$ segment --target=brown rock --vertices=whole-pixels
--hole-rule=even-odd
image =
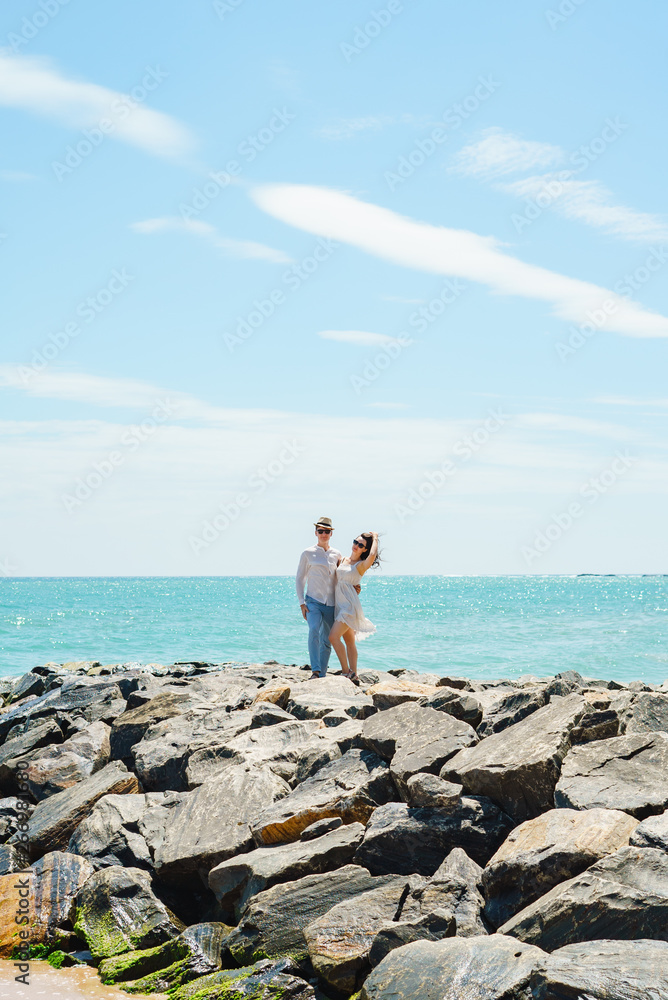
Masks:
[[[291,689],[289,685],[276,682],[271,682],[259,690],[254,699],[252,704],[255,705],[260,703],[267,702],[274,704],[283,709],[285,709],[290,698]]]

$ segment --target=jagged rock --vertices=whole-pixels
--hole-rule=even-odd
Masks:
[[[0,848],[0,876],[6,875],[26,869],[29,865],[29,860],[24,852],[11,845],[3,844]]]
[[[560,884],[505,922],[499,929],[499,933],[511,935],[522,941],[532,943],[550,952],[569,944],[595,939],[611,933],[618,939],[652,938],[662,940],[668,939],[668,856],[661,851],[650,848],[637,848],[628,846],[604,858],[576,877]]]
[[[252,708],[252,716],[251,729],[254,729],[284,722],[290,722],[293,717],[287,712],[279,706],[267,701],[260,701]]]
[[[540,974],[535,996],[536,1000],[644,1000],[657,1000],[668,995],[668,943],[648,940],[628,941],[598,940],[563,947],[549,955]]]
[[[4,843],[12,837],[18,829],[19,825],[24,823],[34,811],[34,804],[23,797],[9,796],[0,800],[0,842]]]
[[[174,938],[154,948],[128,952],[105,959],[99,965],[98,972],[103,983],[110,984],[135,980],[129,992],[138,993],[162,993],[220,969],[223,943],[231,928],[221,922],[206,922],[193,925]]]
[[[439,686],[431,695],[422,697],[418,700],[418,704],[424,707],[447,713],[457,719],[470,725],[475,729],[481,721],[483,713],[482,707],[477,698],[458,690],[453,690]]]
[[[619,732],[620,720],[617,711],[610,708],[604,709],[597,709],[589,708],[578,726],[574,727],[571,732],[571,745],[581,744],[606,739],[617,736]]]
[[[154,947],[178,936],[186,927],[154,894],[147,873],[139,869],[113,866],[92,874],[76,897],[76,912],[75,933],[86,941],[93,957],[103,958],[129,951]]]
[[[620,722],[620,732],[625,734],[655,732],[660,731],[668,733],[668,694],[653,692],[639,694],[622,715]]]
[[[59,746],[49,747],[37,756],[31,755],[31,759],[25,771],[25,776],[30,792],[37,801],[64,790],[95,773],[107,764],[110,758],[109,726],[99,720],[82,731],[76,733]]]
[[[71,728],[78,719],[88,723],[102,721],[110,725],[114,719],[125,711],[126,703],[119,680],[113,679],[103,681],[95,678],[70,677],[65,680],[60,688],[49,692],[44,696],[45,702],[44,706],[50,714],[54,713],[58,722]],[[57,696],[47,705],[46,700],[52,695]]]
[[[668,853],[668,811],[660,815],[650,816],[638,825],[631,835],[629,843],[633,846],[657,848]]]
[[[454,915],[456,934],[461,937],[477,936],[489,933],[483,915],[485,900],[480,888],[483,869],[472,860],[462,848],[453,848],[429,881],[429,887],[424,890],[427,905],[433,893],[438,889],[441,905],[446,906]]]
[[[314,875],[334,870],[350,862],[364,835],[364,827],[357,822],[338,828],[315,839],[257,849],[224,861],[209,872],[208,884],[226,913],[236,908],[238,914],[242,913],[249,898],[279,882],[294,881],[307,875]]]
[[[376,684],[366,689],[366,695],[370,697],[375,708],[382,712],[408,702],[417,702],[424,698],[428,698],[435,694],[434,686],[407,679],[398,678],[398,679]]]
[[[183,713],[182,705],[189,699],[187,693],[162,692],[143,705],[125,712],[115,720],[111,730],[111,752],[114,759],[123,759],[129,757],[134,746],[141,741],[148,729],[155,723],[170,719]]]
[[[482,876],[487,902],[484,913],[493,926],[497,927],[558,884],[577,875],[602,858],[628,844],[629,837],[637,825],[637,820],[622,811],[595,808],[588,810],[554,809],[515,828],[487,865]]]
[[[548,698],[544,687],[537,690],[527,689],[495,693],[484,702],[484,716],[482,721],[476,728],[479,738],[485,738],[495,733],[500,732],[517,723],[547,704]]]
[[[90,777],[63,791],[50,796],[38,803],[28,822],[31,857],[38,857],[48,850],[59,850],[65,848],[75,828],[91,811],[96,802],[105,794],[132,794],[139,791],[138,779],[120,762],[112,762]]]
[[[10,704],[30,696],[38,696],[44,693],[46,687],[44,678],[38,674],[33,672],[29,672],[17,679],[12,687],[9,699],[8,700]]]
[[[309,841],[314,839],[341,827],[344,821],[338,816],[333,817],[329,817],[316,821],[302,831],[300,838],[303,841]]]
[[[438,941],[418,941],[392,952],[371,972],[360,993],[360,1000],[469,1000],[529,1000],[532,996],[532,986],[546,957],[540,949],[500,935],[479,937],[453,937]]]
[[[440,676],[436,684],[437,687],[446,687],[458,690],[470,691],[474,691],[474,687],[470,680],[466,678],[447,675],[445,676]]]
[[[405,877],[398,876],[384,885],[338,903],[304,928],[304,935],[313,967],[318,975],[337,990],[348,994],[359,988],[371,968],[369,955],[377,933],[387,925],[400,918],[403,903],[410,888],[410,884]]]
[[[412,807],[429,807],[450,810],[456,809],[459,805],[463,789],[462,785],[446,781],[436,775],[427,773],[419,773],[411,776],[407,783],[407,802]]]
[[[210,869],[226,859],[251,848],[253,841],[250,828],[267,804],[286,795],[290,787],[267,768],[256,768],[249,765],[231,765],[218,775],[209,779],[192,792],[184,794],[171,820],[162,843],[155,853],[154,862],[155,868],[161,879],[172,882],[187,882],[198,872],[205,879]]]
[[[347,865],[334,872],[307,876],[296,881],[279,884],[254,896],[237,928],[231,933],[226,943],[235,960],[241,964],[259,956],[274,957],[289,955],[296,959],[307,958],[308,951],[303,932],[304,928],[341,901],[395,881],[393,876],[372,877],[366,869],[353,865]]]
[[[339,759],[324,766],[285,797],[267,808],[251,825],[253,836],[258,846],[274,843],[284,843],[298,839],[302,832],[317,819],[339,815],[345,823],[359,822],[366,823],[375,808],[393,797],[394,789],[387,765],[380,757],[368,750],[350,750]]]
[[[415,774],[429,772],[437,775],[444,765],[461,750],[476,743],[477,737],[472,727],[444,713],[411,705],[405,707],[406,712],[409,708],[416,708],[421,714],[415,720],[420,729],[409,730],[398,737],[395,751],[390,766],[391,773],[398,791],[405,801],[408,796],[408,781]]]
[[[489,736],[476,746],[462,750],[444,766],[440,775],[448,780],[461,781],[467,792],[489,796],[518,822],[540,814],[553,805],[555,787],[558,781],[562,762],[570,747],[570,731],[580,722],[586,711],[586,702],[582,696],[574,694],[555,700],[509,728]]]
[[[663,811],[668,805],[668,733],[649,733],[622,736],[574,747],[570,750],[563,763],[560,779],[556,787],[554,801],[556,806],[586,809],[598,807],[624,810],[639,819]]]
[[[149,870],[153,869],[153,855],[164,839],[164,833],[181,798],[181,793],[167,792],[126,795],[105,795],[96,804],[89,815],[79,824],[70,838],[68,849],[70,853],[86,857],[96,869],[112,865],[140,868]]]
[[[170,1000],[229,1000],[285,1000],[316,1000],[316,994],[312,986],[301,977],[302,973],[298,965],[291,958],[285,958],[278,961],[260,960],[252,966],[228,970],[223,970],[201,978],[174,990]],[[317,994],[318,998],[322,998],[322,994]]]
[[[484,865],[506,837],[513,825],[512,820],[489,799],[481,796],[463,796],[459,808],[453,812],[431,808],[412,808],[403,803],[390,803],[376,809],[367,826],[364,840],[356,852],[355,861],[377,874],[386,873],[432,875],[453,847],[462,847],[479,864]]]
[[[307,680],[292,685],[290,698],[285,708],[298,719],[318,719],[335,710],[343,711],[352,718],[365,718],[374,712],[373,701],[350,681],[346,678],[327,675],[316,683]]]
[[[0,790],[9,794],[14,793],[18,790],[17,779],[17,770],[19,763],[23,763],[30,759],[34,751],[52,744],[62,744],[63,736],[62,731],[55,721],[51,719],[39,720],[37,725],[31,727],[24,733],[6,741],[0,748]]]
[[[291,690],[289,685],[275,681],[271,681],[266,685],[259,689],[253,700],[253,705],[260,703],[270,703],[275,705],[282,709],[285,709],[290,698]]]

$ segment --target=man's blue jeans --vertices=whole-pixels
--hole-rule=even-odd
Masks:
[[[307,621],[309,629],[308,646],[310,663],[312,671],[322,677],[326,676],[328,664],[331,652],[331,646],[328,636],[334,622],[335,610],[334,606],[325,605],[307,595],[305,601],[307,608]]]

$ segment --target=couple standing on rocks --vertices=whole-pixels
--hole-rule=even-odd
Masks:
[[[374,532],[362,532],[354,538],[350,556],[346,557],[329,545],[334,528],[329,517],[322,517],[315,523],[316,544],[306,549],[301,555],[296,578],[297,594],[303,616],[309,627],[308,645],[312,679],[326,676],[331,649],[333,645],[341,665],[343,675],[358,686],[356,638],[363,639],[375,632],[375,626],[364,615],[359,598],[361,578],[368,569],[379,564],[378,545],[378,534]]]

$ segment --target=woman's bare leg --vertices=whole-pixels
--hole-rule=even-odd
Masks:
[[[353,678],[357,676],[357,669],[358,655],[356,643],[355,633],[352,628],[348,628],[348,630],[344,633],[343,638],[346,645],[347,655],[350,670],[350,674]]]
[[[349,627],[344,622],[336,621],[329,634],[329,640],[334,649],[340,662],[343,674],[348,676],[349,670],[348,661],[346,653],[346,648],[342,640],[342,636],[345,631],[350,631]]]

